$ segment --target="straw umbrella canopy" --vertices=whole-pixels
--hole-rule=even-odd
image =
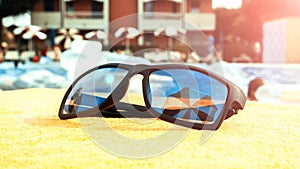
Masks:
[[[35,38],[42,40],[44,40],[48,37],[47,36],[45,33],[41,32],[42,29],[43,28],[35,25],[30,25],[28,26],[18,27],[13,30],[13,33],[16,35],[22,35],[20,36],[24,39],[30,40],[28,42],[28,49],[32,51],[33,43],[32,39]]]
[[[71,46],[72,41],[76,39],[83,39],[83,36],[79,34],[79,30],[74,28],[67,29],[63,28],[58,31],[58,33],[59,35],[55,37],[55,43],[58,44],[62,44],[63,48],[65,49],[69,49]]]
[[[35,36],[42,40],[44,40],[48,37],[47,36],[45,33],[41,32],[42,28],[42,27],[34,25],[28,25],[30,26],[19,27],[14,29],[13,32],[16,35],[21,35],[22,33],[22,38],[27,39],[29,39]]]
[[[133,27],[122,27],[118,29],[117,30],[114,35],[115,35],[116,38],[125,38],[126,42],[126,51],[129,51],[130,41],[130,39],[134,39],[135,38],[142,33],[137,29]]]
[[[103,32],[105,31],[98,30],[97,31],[93,31],[86,33],[84,37],[87,39],[92,39],[96,38],[97,39],[102,40],[107,38],[107,33]]]
[[[48,36],[44,33],[38,30],[30,30],[28,31],[22,35],[22,38],[27,39],[31,39],[35,37],[36,37],[41,40],[45,40],[47,37]]]

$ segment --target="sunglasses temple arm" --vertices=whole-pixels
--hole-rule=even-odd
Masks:
[[[231,109],[229,109],[225,118],[226,119],[227,119],[234,115],[238,113],[239,110],[243,110],[245,106],[247,99],[246,95],[243,92],[239,87],[235,85],[231,85],[232,89],[232,91],[236,91],[233,94],[233,96],[235,101],[233,103],[231,107]]]
[[[226,115],[225,120],[236,114],[237,114],[237,110],[233,109],[232,109],[228,110],[228,111]]]
[[[109,108],[100,110],[100,105],[99,105],[90,109],[77,112],[77,117],[82,117],[101,116],[110,117],[110,115],[114,116],[120,115],[120,117],[154,117],[147,112],[147,108],[144,106],[137,105],[126,103],[118,102],[120,103],[117,103],[113,106]]]
[[[241,98],[242,98],[241,100],[243,101],[239,102],[235,102],[232,107],[233,108],[229,109],[226,115],[225,120],[236,114],[238,114],[239,109],[240,110],[243,110],[245,105],[246,99],[246,97],[242,95]]]

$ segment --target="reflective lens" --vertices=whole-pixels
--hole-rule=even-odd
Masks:
[[[93,108],[101,104],[112,92],[119,85],[129,71],[119,68],[101,68],[103,69],[98,69],[91,72],[82,77],[76,84],[71,87],[73,87],[66,99],[63,114],[72,114],[76,113]]]
[[[165,114],[176,119],[195,123],[206,124],[212,123],[219,117],[227,98],[228,90],[226,86],[222,83],[214,79],[207,75],[200,72],[195,71],[186,69],[167,69],[165,70],[158,70],[151,73],[149,77],[148,96],[149,102],[154,110],[160,114]]]

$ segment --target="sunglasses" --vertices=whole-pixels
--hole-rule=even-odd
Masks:
[[[131,65],[116,63],[112,63],[99,66],[88,71],[78,77],[68,89],[63,98],[59,111],[59,115],[60,119],[67,119],[79,117],[128,117],[151,118],[157,118],[179,125],[195,129],[204,130],[214,130],[218,129],[224,120],[230,117],[238,112],[238,110],[243,109],[247,98],[240,88],[231,82],[215,74],[204,69],[192,66],[175,64],[151,65]]]

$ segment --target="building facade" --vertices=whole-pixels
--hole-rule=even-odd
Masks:
[[[186,37],[193,37],[193,32],[200,30],[206,33],[212,33],[215,29],[216,18],[212,7],[212,0],[38,0],[33,9],[32,14],[32,24],[40,26],[47,29],[54,30],[62,28],[76,28],[83,32],[94,30],[102,30],[108,34],[112,35],[121,26],[129,26],[137,28],[140,32],[146,32],[151,33],[147,36],[139,37],[139,40],[136,40],[140,45],[147,44],[151,45],[160,42],[161,39],[150,35],[153,32],[160,27],[172,25],[173,26],[182,28],[187,31]],[[131,18],[124,23],[113,24],[124,17]],[[108,39],[105,43],[112,43],[115,39],[110,35]],[[182,18],[185,22],[180,22],[178,18]],[[160,17],[168,15],[176,17]],[[161,13],[163,15],[157,15],[157,13]]]

